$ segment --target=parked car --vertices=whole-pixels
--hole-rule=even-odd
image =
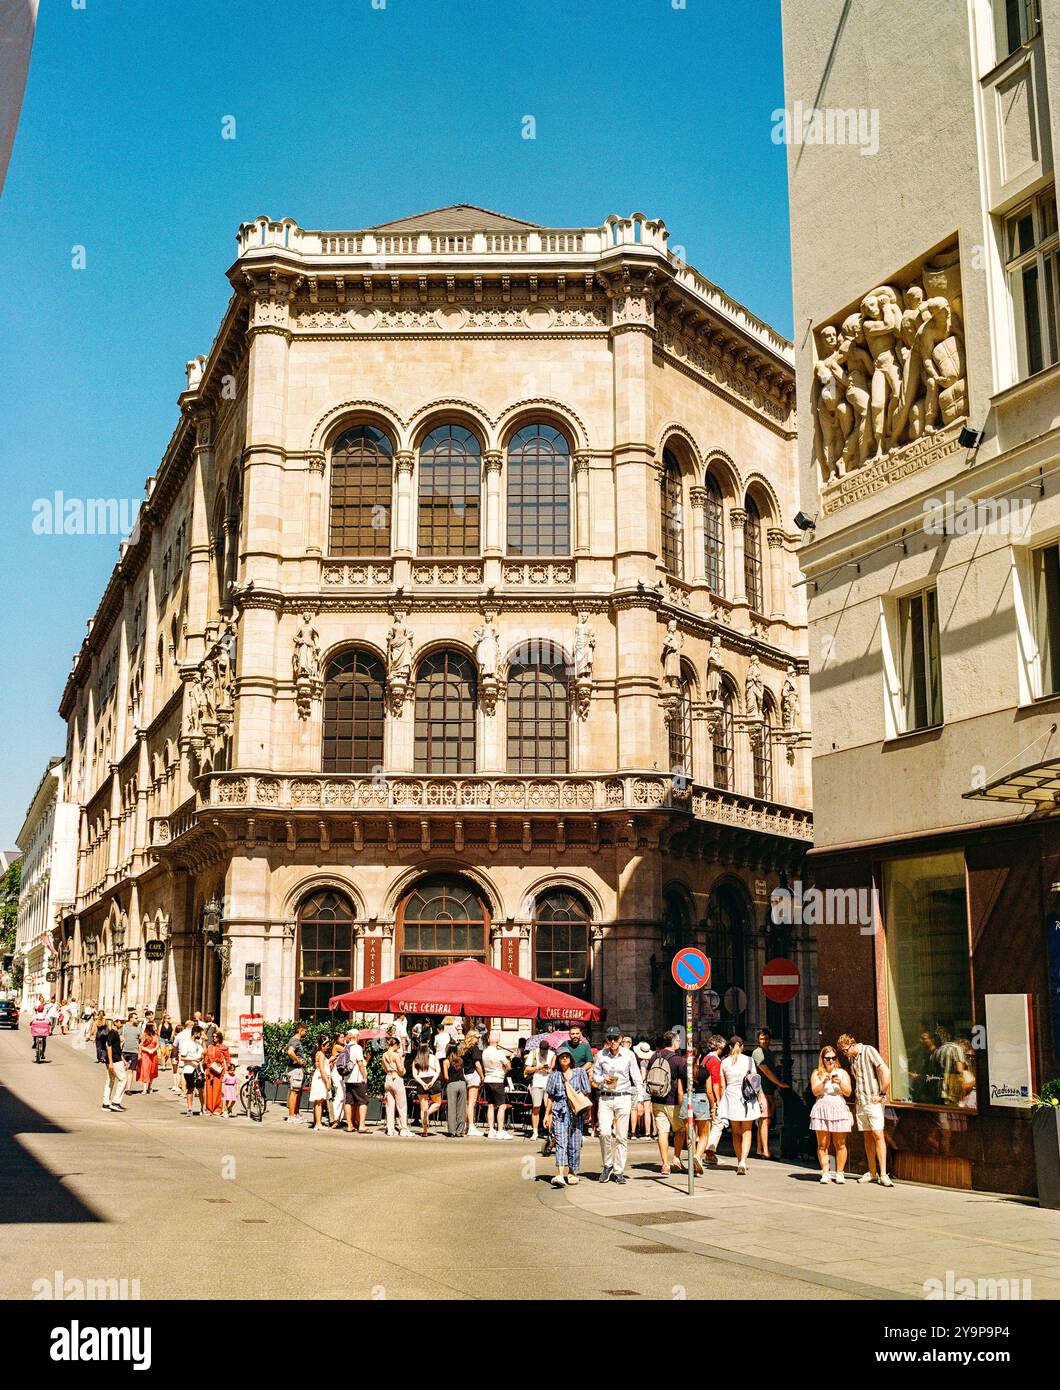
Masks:
[[[0,1000],[0,1027],[4,1027],[17,1029],[19,1025],[19,1010],[14,1000]]]

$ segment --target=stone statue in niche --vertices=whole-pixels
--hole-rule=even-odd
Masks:
[[[815,460],[826,486],[853,469],[884,459],[887,455],[964,418],[967,413],[966,364],[962,318],[959,251],[955,245],[923,263],[911,275],[873,288],[838,326],[826,323],[817,330],[812,402]]]
[[[786,669],[786,673],[781,692],[781,708],[782,726],[785,731],[793,731],[799,728],[799,699],[797,686],[795,682],[795,667],[789,663]]]
[[[707,662],[706,693],[708,701],[713,704],[720,703],[722,691],[722,675],[724,668],[721,646],[720,636],[716,633],[712,639],[708,653]]]
[[[318,679],[320,675],[320,658],[319,635],[312,623],[312,615],[305,612],[302,616],[302,624],[294,637],[292,660],[293,672],[296,682],[299,678]]]
[[[594,629],[589,621],[589,615],[583,612],[579,613],[575,629],[573,652],[574,703],[579,717],[586,718],[589,712],[592,690],[592,682],[596,640]]]
[[[763,700],[764,684],[759,661],[757,655],[752,655],[748,666],[745,685],[745,697],[746,715],[749,720],[761,721],[763,717]]]
[[[405,624],[405,611],[395,610],[393,623],[387,634],[387,677],[388,691],[393,712],[399,715],[411,680],[412,662],[412,636]]]
[[[681,677],[681,654],[685,640],[678,629],[676,620],[672,619],[668,623],[662,651],[663,676],[665,684],[676,687],[680,687]]]
[[[484,623],[474,630],[475,649],[480,679],[497,679],[500,657],[499,635],[495,623],[495,614],[487,611]]]

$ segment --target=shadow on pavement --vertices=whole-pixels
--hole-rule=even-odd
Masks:
[[[17,1135],[34,1133],[69,1133],[25,1103],[0,1083],[0,1172],[3,1176],[4,1199],[0,1201],[0,1223],[15,1224],[96,1222],[104,1219],[65,1187],[60,1178],[31,1154],[18,1140]]]

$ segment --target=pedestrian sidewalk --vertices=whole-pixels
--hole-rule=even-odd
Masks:
[[[850,1179],[842,1186],[821,1184],[816,1167],[752,1160],[747,1177],[738,1177],[732,1160],[696,1179],[695,1197],[687,1196],[687,1174],[659,1175],[657,1158],[644,1142],[631,1145],[628,1185],[598,1184],[598,1149],[589,1141],[581,1184],[558,1193],[583,1219],[608,1222],[652,1243],[787,1274],[797,1270],[801,1278],[870,1298],[1013,1297],[1041,1300],[1060,1298],[1060,1214],[1013,1198],[897,1182],[891,1190]]]

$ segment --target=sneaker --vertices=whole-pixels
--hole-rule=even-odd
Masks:
[[[629,1182],[629,1178],[624,1174],[616,1174],[612,1176],[614,1182],[620,1185],[624,1185]]]
[[[415,1137],[411,1130],[406,1129],[399,1132],[399,1137],[405,1138],[408,1137]]]
[[[596,1180],[598,1182],[610,1182],[613,1177],[614,1177],[615,1171],[609,1163],[607,1166]]]
[[[495,1140],[498,1136],[497,1131],[492,1129],[485,1133],[485,1138],[489,1140]]]
[[[747,1167],[743,1164],[738,1164],[736,1170],[737,1175],[747,1175]]]
[[[828,1184],[832,1181],[832,1177],[831,1173],[827,1171],[822,1171],[820,1178],[820,1182],[824,1184]]]
[[[556,1174],[551,1181],[551,1186],[558,1188],[566,1187],[567,1183],[564,1177],[560,1174]]]
[[[880,1185],[891,1189],[894,1185],[889,1175],[887,1173],[880,1176],[879,1181]]]
[[[865,1173],[861,1174],[857,1180],[859,1184],[863,1184],[870,1183],[876,1180],[876,1175],[870,1171],[866,1171]]]
[[[834,1180],[838,1185],[845,1185],[845,1175],[842,1173],[836,1173]]]
[[[123,1112],[127,1108],[120,1104],[112,1104],[110,1108],[112,1111]]]
[[[568,1174],[566,1180],[567,1185],[576,1185],[581,1181],[577,1174]]]
[[[102,1104],[101,1109],[105,1111],[110,1111],[112,1107],[108,1104]]]
[[[506,1130],[501,1130],[496,1133],[496,1139],[504,1141],[509,1141],[513,1140],[513,1135]]]
[[[485,1133],[473,1125],[468,1127],[466,1132],[468,1136],[480,1137]]]

